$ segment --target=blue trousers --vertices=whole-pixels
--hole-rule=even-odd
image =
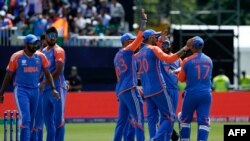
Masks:
[[[173,124],[176,118],[176,117],[175,113],[178,99],[176,93],[173,91],[169,91],[169,92],[165,89],[160,93],[156,95],[146,98],[147,107],[147,111],[148,115],[147,116],[148,120],[149,134],[151,139],[162,141],[167,140],[167,141],[171,139],[172,132],[173,128]],[[156,130],[156,127],[159,120],[159,114],[160,116],[160,124],[158,130]]]
[[[65,122],[64,115],[65,109],[66,91],[66,90],[60,87],[58,87],[55,89],[59,92],[60,96],[60,98],[58,101],[52,94],[52,93],[51,89],[47,90],[44,91],[43,96],[44,94],[43,101],[43,112],[45,127],[46,125],[47,136],[46,140],[49,141],[64,141],[65,129],[65,125],[64,127]]]
[[[119,112],[118,119],[116,125],[114,139],[114,141],[121,141],[122,139],[124,128],[125,126],[128,122],[129,117],[130,117],[130,121],[129,122],[134,126],[131,126],[135,128],[135,132],[137,141],[143,141],[145,140],[144,131],[144,121],[143,106],[143,102],[141,97],[137,89],[135,88],[134,88],[127,91],[120,95],[119,96]]]
[[[211,93],[209,92],[195,92],[189,93],[191,92],[186,92],[184,97],[181,114],[180,117],[180,138],[184,140],[190,140],[190,137],[191,123],[193,119],[193,115],[196,110],[197,117],[198,129],[198,135],[197,140],[202,141],[207,141],[208,136],[210,128],[210,119],[209,114],[210,116],[211,98]]]
[[[35,126],[33,131],[32,129],[32,141],[43,141],[43,126],[44,122],[43,117],[43,92],[41,91],[39,91],[38,102],[37,110],[35,118]]]
[[[32,88],[22,87],[16,86],[14,90],[14,94],[16,103],[18,110],[20,113],[20,118],[22,118],[18,121],[20,121],[20,141],[30,141],[31,139],[31,131],[34,127],[34,121],[36,113],[38,100],[38,88]]]
[[[123,141],[134,141],[135,139],[135,128],[133,127],[133,123],[130,121],[132,121],[131,118],[129,118],[123,130]]]

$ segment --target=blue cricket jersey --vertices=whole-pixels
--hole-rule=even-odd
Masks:
[[[128,90],[132,88],[137,86],[136,66],[136,63],[134,59],[134,52],[135,51],[122,49],[118,51],[115,56],[114,61],[115,70],[117,78],[116,90],[116,94],[119,95]]]
[[[144,47],[138,52],[137,58],[138,68],[138,73],[140,76],[141,81],[145,98],[148,97],[152,96],[161,92],[162,92],[165,85],[165,83],[162,76],[160,68],[160,61],[156,56],[152,49],[147,46],[149,45],[145,44],[144,43]]]
[[[182,61],[178,60],[173,63],[169,63],[162,61],[160,61],[160,66],[161,70],[165,83],[167,89],[178,89],[178,80],[177,75],[172,72],[173,71],[179,68],[180,66],[180,62]]]
[[[56,67],[56,63],[60,62],[64,64],[65,66],[65,54],[64,49],[57,45],[53,46],[55,47],[49,49],[48,47],[44,48],[42,52],[43,52],[49,61],[50,63],[49,70],[52,74],[55,71]],[[66,83],[64,75],[64,68],[63,66],[63,71],[58,78],[54,79],[55,86],[57,87],[61,87],[66,89]],[[52,87],[48,84],[47,84],[44,89],[46,90]]]
[[[211,92],[211,81],[213,65],[212,60],[207,56],[203,53],[194,53],[194,54],[185,59],[184,59],[181,70],[178,77],[180,81],[184,82],[185,80],[187,84],[185,91],[186,89],[186,92],[198,92],[202,91],[207,92]]]
[[[22,50],[13,54],[8,65],[6,70],[9,71],[17,73],[15,75],[14,84],[15,86],[19,86],[31,88],[36,88],[38,87],[40,75],[42,74],[42,68],[47,68],[49,65],[49,63],[44,54],[38,51],[35,52],[31,57],[27,56],[23,50]]]

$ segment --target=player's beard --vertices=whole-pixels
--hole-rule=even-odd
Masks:
[[[35,48],[29,47],[27,47],[28,51],[33,54],[34,53],[36,52],[36,48],[34,47]]]
[[[55,42],[51,42],[47,41],[47,43],[49,46],[53,46],[57,43]]]

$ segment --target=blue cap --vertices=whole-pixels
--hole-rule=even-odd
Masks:
[[[122,44],[126,41],[128,40],[132,40],[136,38],[135,36],[130,33],[126,33],[122,35],[120,40]]]
[[[157,32],[151,29],[147,29],[149,30],[145,30],[143,33],[143,38],[146,39],[147,39],[153,35],[155,35],[160,36],[160,32]]]
[[[163,42],[162,47],[162,48],[166,48],[170,47],[170,41],[171,40],[167,39]]]
[[[31,34],[27,35],[24,39],[24,43],[28,44],[29,43],[33,44],[34,43],[37,41],[38,41],[38,39],[35,35]]]
[[[194,39],[193,46],[194,48],[199,49],[203,48],[204,44],[204,42],[202,38],[198,36],[196,36],[192,39]]]

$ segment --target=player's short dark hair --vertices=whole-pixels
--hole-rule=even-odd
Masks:
[[[46,30],[46,34],[53,33],[59,34],[58,33],[55,27],[51,26],[53,27],[51,27]]]

